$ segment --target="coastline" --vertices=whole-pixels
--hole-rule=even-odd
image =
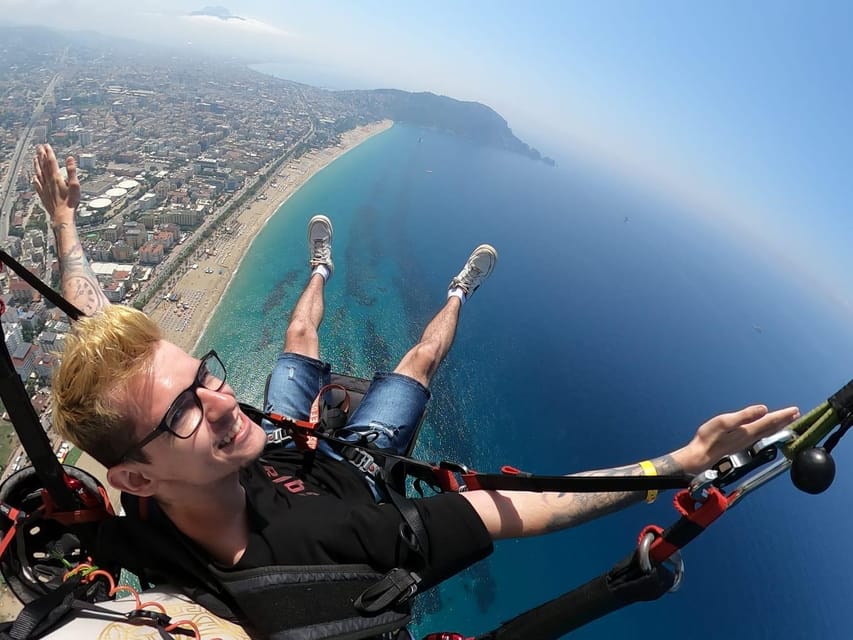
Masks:
[[[144,311],[161,327],[163,337],[191,353],[201,338],[251,245],[266,224],[284,203],[316,174],[334,161],[373,136],[390,128],[394,123],[388,120],[355,128],[342,134],[340,144],[320,150],[313,150],[287,163],[258,190],[258,196],[245,208],[229,220],[230,233],[220,231],[212,235],[204,245],[216,252],[207,256],[201,248],[199,256],[189,259],[199,266],[193,270],[186,263],[181,269],[182,274],[173,279],[172,284],[159,290]],[[106,487],[111,503],[118,508],[120,504],[119,493],[107,483],[105,469],[93,459],[84,453],[75,465],[93,475]],[[6,585],[0,586],[0,621],[14,620],[23,606]],[[168,293],[178,293],[179,300],[175,302],[164,301],[163,296]],[[179,307],[180,302],[186,304],[187,308]]]
[[[161,328],[164,338],[191,353],[196,347],[252,244],[265,225],[285,202],[316,174],[337,159],[378,133],[384,132],[394,125],[393,121],[387,120],[358,127],[342,134],[339,145],[309,152],[297,159],[289,161],[259,189],[258,195],[246,208],[232,217],[227,225],[228,232],[222,229],[213,234],[199,251],[183,265],[177,278],[157,292],[145,311]],[[173,293],[179,297],[172,303],[162,298]]]

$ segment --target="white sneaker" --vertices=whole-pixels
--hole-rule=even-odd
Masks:
[[[461,288],[465,293],[467,297],[471,296],[482,283],[491,273],[497,261],[497,251],[490,245],[484,244],[477,247],[469,257],[466,263],[458,275],[452,279],[448,289]]]
[[[332,224],[327,216],[321,214],[313,216],[308,224],[309,263],[312,268],[319,265],[325,265],[331,273],[334,268],[331,253],[333,231]]]

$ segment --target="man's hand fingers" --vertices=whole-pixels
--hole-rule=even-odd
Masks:
[[[718,418],[721,422],[724,429],[728,431],[753,422],[760,419],[768,413],[768,408],[764,405],[752,405],[735,412],[721,414]]]
[[[44,145],[45,151],[45,164],[48,165],[44,168],[54,172],[58,171],[59,166],[54,151],[50,145]]]
[[[71,185],[76,184],[77,180],[77,172],[76,163],[73,157],[69,156],[66,159],[67,180],[68,184]]]
[[[800,417],[800,413],[798,407],[788,407],[786,408],[768,413],[759,419],[748,424],[744,425],[746,429],[754,440],[757,440],[777,432],[787,426]]]
[[[41,169],[36,157],[34,157],[32,162],[33,166],[33,176],[32,180],[36,187],[37,191],[41,188]]]

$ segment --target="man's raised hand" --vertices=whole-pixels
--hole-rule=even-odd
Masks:
[[[73,223],[74,212],[80,201],[80,184],[77,175],[76,163],[72,157],[68,157],[65,162],[67,174],[67,178],[63,177],[57,160],[51,145],[38,145],[33,164],[34,173],[32,182],[53,224],[66,223]]]

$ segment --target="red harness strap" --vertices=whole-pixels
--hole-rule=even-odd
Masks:
[[[0,503],[0,513],[10,520],[11,524],[0,542],[0,558],[4,555],[9,544],[16,534],[18,522],[28,515],[15,508],[5,503]]]
[[[313,433],[320,421],[321,415],[321,401],[324,394],[328,391],[334,389],[342,390],[345,394],[342,411],[348,411],[350,402],[348,390],[341,384],[330,384],[322,387],[312,402],[308,420],[295,419],[285,415],[271,412],[267,415],[271,420],[281,422],[288,422],[298,428],[293,431],[294,442],[298,448],[314,450],[317,446],[318,441]]]
[[[644,528],[639,537],[640,542],[650,532],[656,537],[651,545],[649,555],[651,560],[657,563],[663,562],[694,539],[725,512],[729,505],[729,500],[719,489],[712,487],[705,502],[697,503],[687,490],[680,491],[674,498],[674,506],[682,517],[666,531],[655,525],[650,525]]]

